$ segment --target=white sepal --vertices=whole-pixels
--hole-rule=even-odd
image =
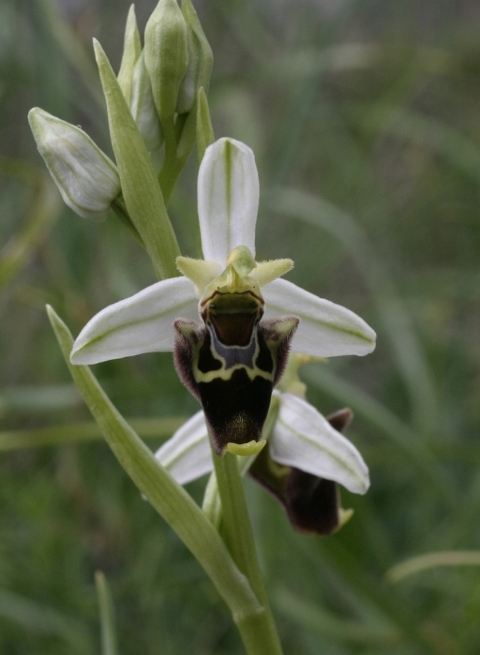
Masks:
[[[46,164],[52,177],[58,188],[65,203],[79,215],[85,218],[101,221],[108,215],[112,201],[118,196],[121,190],[120,181],[116,166],[98,147],[84,131],[38,108],[34,108],[29,113],[28,118],[38,149]]]
[[[320,357],[328,357],[342,355],[366,355],[374,350],[376,337],[375,333],[366,322],[353,312],[344,307],[317,296],[288,281],[281,279],[277,279],[261,289],[265,301],[266,309],[265,318],[272,318],[284,314],[295,315],[300,318],[299,326],[293,338],[291,346],[292,351]]]
[[[333,428],[325,418],[309,403],[291,393],[282,393],[279,413],[270,438],[270,455],[277,463],[296,468],[322,478],[338,482],[354,493],[365,494],[370,484],[367,466],[357,449],[341,434]]]
[[[100,362],[148,352],[173,351],[174,337],[173,321],[177,318],[198,319],[197,301],[194,286],[189,280],[183,277],[177,277],[163,280],[146,288],[130,297],[107,307],[94,316],[83,329],[75,341],[70,358],[73,364],[92,364]]]
[[[255,229],[259,199],[259,180],[253,152],[248,146],[232,139],[223,138],[218,140],[206,149],[199,171],[198,182],[198,210],[204,259],[216,261],[224,268],[230,252],[239,246],[246,246],[255,257]]]
[[[177,430],[173,436],[159,448],[155,455],[157,459],[179,484],[183,485],[213,471],[212,455],[203,411],[199,411]]]

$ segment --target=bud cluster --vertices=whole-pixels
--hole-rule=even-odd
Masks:
[[[161,0],[146,24],[144,50],[140,49],[140,39],[132,5],[126,27],[124,53],[119,81],[135,120],[149,150],[154,151],[162,146],[165,132],[169,131],[179,116],[189,114],[195,105],[200,87],[207,91],[213,63],[212,52],[190,0],[183,0],[181,10],[176,0]]]
[[[163,167],[159,180],[166,203],[173,186],[194,145],[196,133],[197,96],[202,93],[201,104],[205,103],[203,94],[207,92],[213,63],[212,52],[190,0],[182,0],[181,9],[175,0],[160,0],[148,21],[145,30],[145,40],[143,50],[135,15],[134,6],[130,8],[125,29],[124,48],[120,70],[116,79],[148,152],[157,154],[164,145]],[[83,130],[57,118],[38,108],[33,108],[29,115],[30,125],[39,150],[66,204],[82,217],[102,221],[113,207],[117,211],[121,205],[124,219],[126,210],[122,200],[121,178],[114,163],[106,156]],[[175,176],[162,188],[162,172],[174,170]]]

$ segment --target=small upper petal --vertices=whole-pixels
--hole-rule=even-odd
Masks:
[[[294,266],[293,261],[289,259],[278,259],[274,260],[257,263],[255,268],[251,271],[250,276],[257,281],[260,286],[266,285],[289,272]]]
[[[366,322],[353,312],[344,307],[318,297],[290,282],[282,279],[278,279],[262,288],[262,292],[266,306],[265,318],[271,318],[283,314],[294,314],[300,318],[299,326],[293,338],[291,350],[305,354],[322,357],[327,357],[341,355],[364,355],[370,353],[375,347],[376,334]]]
[[[199,411],[177,430],[173,436],[159,448],[155,455],[157,459],[179,484],[183,485],[213,470],[213,460],[203,411]]]
[[[357,449],[320,414],[314,407],[304,400],[290,393],[282,393],[279,413],[270,438],[270,454],[273,460],[281,464],[296,468],[321,478],[338,482],[354,493],[364,494],[369,486],[368,468]]]
[[[176,264],[179,271],[186,277],[194,283],[197,295],[201,296],[206,286],[214,279],[221,274],[222,270],[220,266],[217,262],[194,259],[187,257],[179,256],[176,260]]]
[[[161,281],[144,289],[135,295],[107,307],[94,316],[83,329],[74,343],[70,359],[73,364],[91,364],[149,352],[173,350],[174,338],[173,322],[177,318],[198,319],[197,300],[193,283],[183,277],[177,277]]]
[[[204,259],[217,261],[224,267],[230,252],[239,246],[246,246],[255,257],[255,228],[259,199],[259,180],[253,152],[247,145],[232,139],[224,138],[217,141],[207,148],[200,167],[198,179],[198,210]]]

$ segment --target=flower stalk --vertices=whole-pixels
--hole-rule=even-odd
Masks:
[[[256,550],[237,458],[238,457],[228,452],[221,458],[212,451],[216,479],[221,503],[221,529],[230,552],[236,564],[248,580],[252,589],[262,606],[263,610],[257,617],[255,621],[248,624],[244,622],[238,626],[245,644],[248,653],[265,653],[265,655],[279,655],[283,653],[265,588]]]

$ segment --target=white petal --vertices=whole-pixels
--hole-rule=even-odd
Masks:
[[[293,338],[292,345],[292,351],[322,357],[327,357],[341,355],[365,355],[374,350],[376,337],[375,333],[364,320],[354,313],[346,308],[314,295],[286,280],[278,279],[262,288],[262,292],[266,306],[265,318],[271,318],[285,314],[294,314],[300,318],[299,326]]]
[[[183,276],[161,281],[128,298],[107,307],[94,316],[83,329],[74,343],[70,359],[73,364],[91,364],[147,352],[168,351],[173,350],[174,338],[173,321],[177,318],[198,319],[197,301],[193,284]]]
[[[156,458],[167,470],[178,483],[183,485],[213,470],[213,464],[207,429],[203,411],[199,411],[180,428],[174,434],[156,453]]]
[[[365,494],[370,484],[367,466],[357,449],[341,434],[333,428],[323,416],[309,403],[290,393],[282,393],[279,414],[270,438],[270,454],[273,460],[279,463],[299,469],[319,477],[336,481],[354,493]]]
[[[259,198],[259,180],[253,152],[248,146],[232,139],[222,138],[207,148],[200,167],[198,179],[198,210],[203,252],[205,260],[214,260],[225,266],[229,253],[235,248],[242,245],[248,247],[254,258],[255,254],[255,228]]]

